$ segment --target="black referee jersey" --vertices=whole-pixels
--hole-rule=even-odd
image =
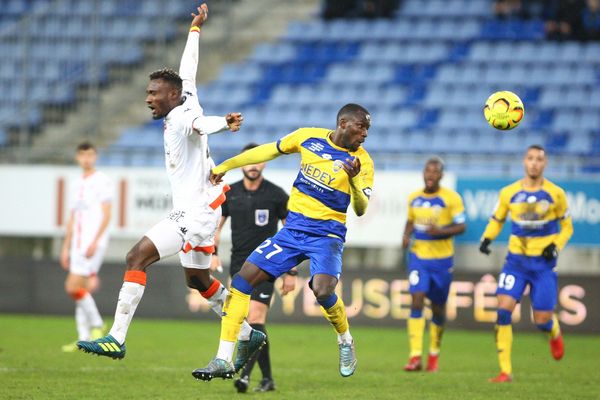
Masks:
[[[279,220],[286,218],[288,197],[283,189],[264,178],[259,187],[256,191],[249,191],[243,186],[243,181],[239,181],[231,185],[231,189],[226,194],[226,200],[222,205],[222,216],[231,218],[232,244],[231,271],[232,275],[238,271],[247,257],[266,239],[276,234]]]

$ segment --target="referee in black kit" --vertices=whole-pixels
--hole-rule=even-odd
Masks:
[[[231,190],[226,193],[226,200],[222,207],[222,217],[216,235],[216,245],[219,242],[221,231],[228,217],[231,217],[232,249],[230,268],[230,276],[234,276],[241,268],[247,257],[266,239],[276,234],[280,219],[284,224],[287,213],[288,196],[282,188],[264,179],[262,172],[265,167],[265,163],[242,166],[243,179],[231,185]],[[233,382],[238,392],[243,393],[248,390],[250,374],[257,360],[263,376],[259,386],[253,390],[260,392],[275,390],[271,369],[269,350],[269,341],[265,344],[255,358],[251,359],[240,373],[240,377]],[[267,281],[254,288],[251,297],[249,313],[247,319],[253,328],[266,333],[265,324],[267,315],[274,289],[274,282]],[[293,269],[283,276],[281,290],[283,295],[295,289],[297,271]],[[213,269],[221,265],[219,257],[213,255],[212,262]],[[251,143],[242,148],[242,152],[258,146],[257,144]]]

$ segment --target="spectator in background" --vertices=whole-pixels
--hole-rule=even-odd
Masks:
[[[393,18],[396,9],[399,7],[401,0],[324,0],[323,5],[323,9],[322,16],[326,20],[341,18]]]
[[[582,15],[585,3],[581,0],[559,0],[555,2],[554,11],[547,20],[545,26],[546,37],[551,40],[579,40],[583,39]]]
[[[356,7],[357,0],[325,0],[323,4],[323,9],[322,14],[324,19],[327,20],[339,18],[346,18],[351,17]]]
[[[372,19],[377,18],[393,18],[395,10],[397,9],[399,4],[399,0],[363,0],[358,2],[361,8],[359,11],[360,13],[359,17]]]
[[[582,19],[582,24],[586,41],[587,40],[600,40],[600,0],[587,0],[587,7],[583,10]]]
[[[503,19],[518,18],[527,18],[526,9],[523,4],[522,0],[497,0],[493,6],[494,12],[497,18]]]

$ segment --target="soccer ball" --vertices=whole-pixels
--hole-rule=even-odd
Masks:
[[[519,125],[524,115],[524,107],[522,101],[515,93],[508,91],[500,91],[492,94],[487,100],[483,109],[485,118],[492,127],[501,130],[510,130]]]

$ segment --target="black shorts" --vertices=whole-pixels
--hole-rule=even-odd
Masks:
[[[251,294],[251,300],[253,300],[264,304],[270,306],[271,301],[274,291],[274,282],[270,280],[261,283],[255,287]],[[247,257],[237,257],[234,255],[231,259],[230,272],[230,276],[232,277],[240,271]]]

